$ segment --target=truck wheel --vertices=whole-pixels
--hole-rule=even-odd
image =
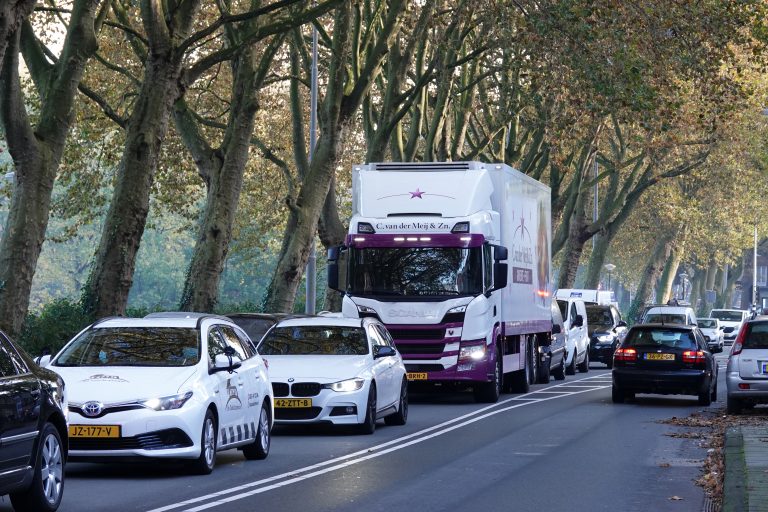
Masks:
[[[538,352],[538,345],[534,338],[536,337],[529,336],[526,345],[526,364],[528,371],[529,384],[535,384],[537,381],[539,369],[539,361],[537,356]]]
[[[474,391],[476,401],[482,403],[495,403],[498,401],[501,391],[503,377],[502,368],[502,362],[500,353],[497,350],[496,355],[496,359],[494,367],[494,376],[492,382],[482,383],[475,386]]]
[[[575,375],[576,373],[576,367],[577,351],[575,347],[574,348],[574,352],[572,356],[571,362],[566,368],[565,373],[568,375]]]

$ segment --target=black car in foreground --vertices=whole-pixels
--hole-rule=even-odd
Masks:
[[[677,394],[694,395],[698,397],[699,404],[708,406],[717,397],[717,363],[698,327],[675,324],[640,324],[632,327],[619,347],[614,354],[612,397],[614,403],[622,403],[627,399],[634,398],[635,393]]]
[[[11,503],[16,511],[33,512],[39,511],[50,512],[57,510],[62,497],[64,485],[64,467],[68,450],[65,414],[64,383],[56,373],[39,367],[24,351],[17,349],[8,337],[0,331],[0,495],[9,494]]]

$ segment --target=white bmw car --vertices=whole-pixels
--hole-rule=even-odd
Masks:
[[[206,474],[213,470],[217,451],[234,448],[241,449],[247,459],[263,459],[268,455],[273,417],[272,393],[266,366],[246,334],[227,318],[203,314],[155,313],[145,318],[115,318],[98,321],[81,332],[50,361],[49,368],[60,374],[66,382],[69,398],[68,414],[70,458],[84,460],[116,460],[122,457],[149,457],[167,459],[187,459],[195,473]]]
[[[356,319],[323,316],[282,320],[263,337],[258,350],[269,363],[275,397],[275,418],[277,423],[309,423],[324,422],[339,425],[357,425],[359,432],[369,434],[374,432],[377,420],[383,418],[387,424],[405,425],[408,412],[408,391],[405,367],[388,331],[383,324],[372,318]]]

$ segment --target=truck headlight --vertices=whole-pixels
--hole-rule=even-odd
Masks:
[[[459,361],[477,361],[481,360],[485,357],[486,353],[486,347],[484,342],[481,344],[465,345],[463,344],[460,346]]]
[[[140,402],[143,406],[158,411],[179,409],[192,397],[193,392],[188,390],[188,392],[181,394],[145,400]]]
[[[467,305],[461,305],[463,306],[459,306],[449,309],[446,314],[457,313],[465,313],[466,311]]]
[[[323,385],[323,387],[338,392],[350,392],[360,390],[363,386],[366,380],[362,378],[354,378],[350,379]]]

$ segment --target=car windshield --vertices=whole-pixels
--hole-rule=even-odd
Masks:
[[[654,313],[646,315],[644,323],[680,324],[685,325],[685,315],[681,314],[672,314]]]
[[[691,331],[685,330],[678,330],[658,328],[653,329],[643,328],[632,328],[628,334],[622,346],[625,347],[646,347],[696,349],[697,347],[694,335]]]
[[[707,328],[707,329],[716,327],[716,320],[714,319],[699,319],[698,318],[697,323],[700,328]]]
[[[605,327],[613,327],[613,319],[610,308],[601,306],[586,306],[587,317],[587,321],[590,328],[593,326],[598,327],[598,326]]]
[[[200,334],[195,328],[145,327],[120,327],[118,328],[95,328],[87,330],[64,349],[55,359],[52,366],[142,366],[165,367],[192,366],[200,361]]]
[[[399,247],[395,248],[356,248],[352,250],[350,273],[349,292],[357,295],[380,296],[402,296],[406,297],[480,295],[483,291],[483,277],[482,248],[418,248]]]
[[[369,353],[368,341],[363,329],[359,327],[327,326],[294,326],[290,327],[276,327],[265,336],[259,348],[259,352],[263,355],[365,355]]]
[[[740,311],[716,310],[711,311],[711,316],[722,321],[737,322],[742,321],[743,317],[743,313]]]
[[[764,323],[755,323],[750,325],[749,329],[744,338],[742,347],[745,349],[768,349],[768,323]]]

